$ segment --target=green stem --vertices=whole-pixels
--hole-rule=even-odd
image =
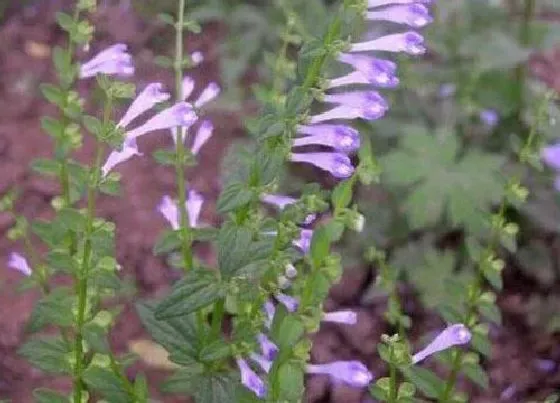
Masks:
[[[390,364],[389,362],[389,368],[390,384],[388,400],[389,403],[393,403],[397,402],[398,393],[397,378],[397,370],[395,364],[391,362]],[[394,355],[392,351],[391,352],[391,360],[395,359],[394,358]],[[393,348],[392,346],[391,349]]]
[[[74,403],[81,403],[81,396],[85,386],[82,380],[82,375],[84,368],[83,333],[86,316],[88,281],[90,266],[90,262],[92,255],[92,242],[91,238],[95,217],[97,188],[99,180],[99,175],[104,149],[103,143],[97,140],[95,162],[90,173],[87,189],[87,212],[84,233],[84,247],[82,259],[82,263],[78,277],[76,286],[78,298],[78,309],[76,327],[75,348],[75,366],[73,388]],[[111,116],[112,104],[112,99],[108,98],[105,106],[103,124],[107,125]]]
[[[525,0],[522,19],[518,39],[520,44],[525,47],[529,47],[531,40],[531,27],[534,17],[536,9],[536,0]],[[520,118],[524,107],[524,90],[527,73],[527,68],[526,64],[520,64],[516,69],[515,75],[516,81],[516,96],[518,108],[517,112],[518,114],[518,118]]]
[[[183,260],[184,270],[187,271],[191,270],[193,265],[193,260],[191,247],[190,226],[186,204],[186,193],[185,162],[185,149],[183,136],[181,127],[176,127],[176,152],[175,167],[177,182],[178,201],[180,216],[180,230],[182,234],[182,245],[181,249]],[[178,0],[177,21],[175,25],[176,34],[175,39],[175,59],[174,63],[176,94],[176,100],[179,102],[183,100],[182,86],[183,74],[183,32],[185,8],[185,0]]]
[[[225,300],[221,299],[215,303],[213,312],[212,316],[211,331],[212,339],[215,339],[219,337],[221,332],[224,313],[225,304]]]

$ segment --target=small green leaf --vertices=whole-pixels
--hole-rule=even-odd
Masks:
[[[246,187],[247,185],[243,183],[236,183],[229,184],[222,192],[219,197],[217,204],[217,209],[219,213],[225,213],[245,205],[251,201],[253,197],[253,192]]]
[[[323,226],[321,226],[313,231],[312,241],[311,239],[310,255],[315,268],[321,267],[322,264],[325,258],[329,256],[330,240],[328,230]]]
[[[303,394],[304,388],[304,372],[301,366],[288,362],[281,365],[278,369],[277,375],[279,394],[279,401],[298,401]]]
[[[182,240],[181,231],[177,230],[166,230],[160,235],[155,244],[153,248],[153,254],[158,255],[165,254],[171,252],[180,248],[182,244]]]
[[[221,298],[225,297],[225,288],[213,272],[206,270],[191,270],[179,282],[175,284],[170,294],[159,303],[155,313],[156,318],[160,320],[174,317],[185,316],[213,303]]]
[[[292,349],[299,340],[300,340],[304,333],[304,326],[302,322],[298,319],[296,317],[287,315],[288,316],[284,316],[279,326],[274,329],[273,339],[277,342],[278,347],[282,350],[288,350]]]
[[[227,343],[223,340],[216,340],[204,346],[201,350],[199,356],[202,361],[210,363],[219,361],[223,361],[227,357],[231,356],[232,352],[231,345]]]
[[[69,403],[69,399],[65,396],[55,391],[44,388],[40,388],[33,391],[33,396],[36,403]]]
[[[463,363],[461,367],[461,371],[472,381],[484,389],[488,389],[489,385],[489,380],[488,376],[483,368],[477,363]]]
[[[160,164],[162,165],[166,165],[170,166],[175,165],[176,161],[176,154],[175,150],[159,149],[152,154],[154,159]]]
[[[46,372],[56,374],[70,374],[72,370],[68,360],[68,356],[71,350],[60,337],[46,336],[27,341],[17,352],[24,357],[34,366]]]
[[[50,102],[56,105],[60,108],[63,108],[66,102],[66,96],[64,92],[59,88],[51,84],[44,83],[40,85],[40,89],[44,97]]]
[[[442,392],[444,390],[445,384],[440,378],[431,371],[420,367],[410,367],[402,370],[403,373],[408,380],[412,383],[429,398],[436,399]]]
[[[145,375],[141,373],[136,378],[134,384],[134,393],[137,403],[147,403],[149,399],[149,394],[148,383]]]
[[[59,162],[54,160],[44,159],[41,158],[32,160],[31,168],[35,171],[43,175],[58,176],[60,172],[61,167]]]
[[[85,370],[83,374],[83,379],[90,389],[98,393],[107,400],[113,403],[126,403],[130,402],[130,397],[127,392],[126,385],[123,380],[108,369],[95,366],[91,366]]]
[[[84,230],[85,226],[85,221],[86,219],[83,213],[75,209],[69,208],[63,208],[59,213],[58,220],[66,229],[78,233]]]
[[[218,261],[220,272],[224,278],[231,278],[239,270],[248,264],[252,259],[252,231],[245,227],[240,227],[230,222],[222,226],[218,236]]]
[[[353,194],[353,190],[354,180],[347,180],[339,183],[335,188],[332,193],[332,198],[331,196],[332,203],[335,209],[336,210],[347,207],[350,203],[352,199]]]

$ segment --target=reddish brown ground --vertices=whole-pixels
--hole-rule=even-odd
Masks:
[[[61,5],[59,0],[38,8],[14,11],[0,26],[0,195],[16,184],[23,192],[17,208],[29,218],[49,217],[50,211],[49,202],[58,190],[56,185],[30,172],[28,165],[32,158],[49,155],[51,148],[50,140],[40,129],[39,120],[42,115],[55,113],[54,109],[43,101],[38,92],[38,83],[53,80],[48,53],[53,45],[62,41],[64,36],[54,27],[53,12]],[[99,213],[117,224],[117,258],[124,268],[124,275],[132,276],[142,298],[164,293],[174,276],[162,260],[152,256],[151,249],[157,236],[165,227],[164,221],[153,210],[163,193],[174,194],[174,175],[171,170],[156,165],[150,157],[136,159],[119,168],[123,176],[122,198],[101,198]],[[516,395],[503,401],[524,402],[533,399],[540,401],[555,389],[560,389],[560,372],[544,373],[533,367],[536,357],[553,359],[560,363],[560,338],[554,338],[525,325],[526,295],[521,293],[520,279],[508,278],[506,290],[499,303],[505,315],[505,325],[492,331],[494,348],[491,360],[485,363],[490,375],[491,387],[487,392],[470,388],[475,402],[497,402],[503,390],[512,385],[516,387]],[[360,306],[360,296],[370,277],[365,268],[347,269],[341,283],[332,289],[326,308],[351,307],[359,311],[359,325],[351,328],[325,326],[314,338],[313,358],[321,362],[337,359],[357,357],[368,363],[377,375],[382,375],[383,367],[376,357],[375,344],[386,329],[382,321],[383,304]],[[0,398],[10,399],[15,403],[32,402],[31,391],[37,387],[69,388],[69,381],[62,379],[53,379],[32,368],[15,353],[25,336],[24,326],[37,295],[32,292],[17,295],[14,291],[20,275],[3,267],[0,271]],[[171,86],[171,76],[153,65],[154,53],[152,39],[164,32],[164,28],[154,23],[146,23],[131,13],[114,7],[101,10],[98,16],[95,49],[120,40],[129,43],[137,61],[137,82],[141,84],[153,80],[161,80]],[[236,116],[215,112],[212,117],[216,127],[216,134],[202,152],[199,166],[189,172],[190,182],[210,200],[204,207],[203,220],[216,223],[214,204],[220,188],[218,172],[220,159],[230,142],[244,133]],[[214,27],[205,27],[205,35],[188,39],[188,51],[201,50],[207,59],[193,74],[201,83],[218,78],[216,45],[221,33]],[[362,392],[340,386],[330,387],[326,379],[317,377],[309,381],[307,394],[309,402],[360,403],[363,399]],[[113,347],[119,352],[127,352],[129,340],[148,339],[129,303],[112,334]],[[410,304],[409,311],[416,320],[418,334],[437,329],[441,324],[437,319],[427,314],[416,304]],[[4,262],[14,245],[3,236],[13,223],[4,215],[0,215],[0,261]],[[147,155],[158,146],[171,144],[169,136],[163,133],[150,136],[140,145]],[[158,382],[165,378],[165,373],[137,363],[129,375],[140,369],[148,373],[155,397]],[[77,158],[88,161],[91,156],[90,143]],[[213,256],[210,250],[199,250],[202,257],[211,260]],[[555,85],[554,78],[543,66],[546,77]],[[166,403],[188,400],[165,398]]]

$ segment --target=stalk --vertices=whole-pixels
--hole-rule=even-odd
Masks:
[[[184,162],[185,158],[185,147],[183,142],[182,127],[176,127],[176,153],[175,166],[179,204],[178,208],[180,213],[180,230],[182,234],[182,243],[181,250],[183,258],[184,271],[192,270],[193,262],[191,247],[190,226],[186,204],[186,190],[185,166]],[[182,101],[183,97],[182,85],[183,75],[183,33],[185,6],[186,0],[179,0],[177,21],[175,25],[175,57],[174,66],[176,91],[176,98],[177,102]]]
[[[85,228],[84,233],[84,248],[82,260],[82,264],[76,286],[76,290],[78,297],[78,308],[76,328],[75,349],[75,366],[73,386],[74,403],[81,403],[82,391],[86,389],[81,377],[84,369],[83,344],[83,330],[85,323],[85,318],[87,303],[87,294],[90,265],[93,250],[91,236],[93,232],[93,225],[95,217],[96,205],[97,187],[104,149],[103,143],[97,140],[95,162],[90,173],[87,192],[87,211]],[[103,123],[107,125],[111,116],[112,104],[112,99],[108,98],[105,105]]]
[[[524,5],[521,24],[519,28],[519,34],[518,38],[519,42],[523,47],[527,47],[530,45],[531,37],[531,26],[535,15],[536,7],[536,0],[525,0]],[[526,64],[522,64],[517,67],[515,72],[516,84],[516,96],[518,108],[517,114],[519,119],[525,106],[524,103],[524,89],[527,76],[527,68]]]

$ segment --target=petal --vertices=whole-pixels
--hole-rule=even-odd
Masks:
[[[147,133],[158,130],[167,129],[180,126],[188,128],[196,121],[197,117],[190,104],[184,102],[180,102],[158,113],[141,126],[134,129],[126,133],[126,137],[128,140],[135,139]]]
[[[261,201],[265,203],[277,206],[282,211],[286,206],[297,202],[297,199],[289,196],[273,194],[263,194],[260,198]]]
[[[191,152],[195,155],[197,155],[202,147],[203,147],[213,134],[214,127],[212,123],[208,120],[204,120],[200,126],[196,134],[191,148]]]
[[[331,80],[329,83],[329,88],[333,88],[341,85],[352,84],[369,83],[376,86],[384,88],[394,88],[399,84],[399,80],[396,75],[397,69],[396,63],[388,60],[376,58],[364,55],[359,55],[343,53],[338,56],[339,61],[349,64],[356,69],[356,71],[338,79]]]
[[[366,14],[366,18],[369,20],[383,20],[408,25],[414,28],[421,28],[433,22],[433,18],[431,16],[427,7],[421,4],[413,3],[408,5],[398,5],[385,8],[378,11],[371,11]]]
[[[164,195],[161,200],[157,207],[157,209],[164,217],[175,231],[179,228],[179,212],[176,203],[172,200],[170,196]]]
[[[264,372],[269,373],[272,366],[272,361],[268,360],[263,356],[260,355],[253,352],[252,351],[249,355],[250,358],[255,362],[262,368]]]
[[[465,325],[461,324],[455,324],[449,326],[435,337],[433,341],[425,348],[417,353],[413,357],[413,363],[417,363],[423,360],[429,356],[457,345],[462,345],[471,341],[471,333]]]
[[[357,323],[357,314],[355,311],[347,310],[343,310],[341,311],[337,311],[333,312],[325,313],[323,315],[322,321],[326,322],[330,322],[343,324],[354,325]]]
[[[125,127],[137,117],[150,109],[158,103],[168,100],[170,98],[170,94],[163,91],[163,85],[160,83],[149,83],[146,87],[133,101],[118,124],[117,127]]]
[[[32,270],[27,261],[25,257],[20,254],[16,252],[12,252],[9,256],[7,265],[11,268],[16,270],[22,274],[28,277],[32,275]]]
[[[198,226],[198,222],[203,203],[204,203],[204,199],[201,194],[194,190],[190,190],[188,194],[188,198],[186,203],[189,219],[190,226],[194,228]]]
[[[220,92],[220,88],[217,83],[213,82],[211,82],[202,92],[199,97],[194,103],[194,107],[199,108],[201,107],[205,104],[209,102],[218,96]]]
[[[370,8],[382,6],[392,4],[405,4],[418,3],[431,4],[433,0],[368,0],[368,8]]]
[[[293,241],[293,244],[297,247],[303,251],[301,252],[307,253],[309,250],[311,245],[311,241],[313,234],[313,230],[307,229],[303,229],[300,231],[300,235],[298,239]]]
[[[541,157],[545,164],[552,168],[556,170],[560,170],[560,143],[550,146],[544,147],[541,151]]]
[[[143,154],[139,152],[135,142],[125,142],[123,145],[121,150],[113,150],[109,155],[106,161],[102,167],[102,176],[106,177],[109,172],[116,166],[124,162],[137,155],[140,156]]]
[[[100,73],[126,77],[134,74],[134,68],[131,55],[127,53],[127,48],[125,44],[116,44],[100,52],[87,62],[82,64],[80,67],[80,78],[85,78],[92,77]]]
[[[245,360],[241,359],[236,359],[240,372],[241,378],[241,382],[245,387],[253,392],[259,398],[264,398],[267,393],[267,389],[265,384],[249,366]]]
[[[344,154],[340,153],[316,152],[314,153],[291,153],[290,159],[294,162],[308,163],[328,172],[336,178],[349,178],[354,172],[354,168],[348,156]]]
[[[195,84],[194,80],[190,77],[189,76],[185,76],[182,81],[182,99],[183,101],[187,99],[192,93],[194,89]]]
[[[372,51],[404,52],[414,55],[419,55],[425,53],[424,40],[423,36],[413,31],[409,31],[409,32],[386,35],[376,39],[369,41],[352,44],[350,50],[351,52]]]

